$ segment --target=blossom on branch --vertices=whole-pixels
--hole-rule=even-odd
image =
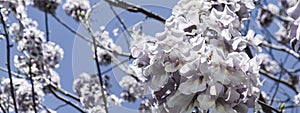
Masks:
[[[136,60],[133,61],[133,64],[142,70],[142,74],[146,79],[143,84],[149,84],[149,87],[154,94],[154,99],[158,105],[158,112],[185,112],[191,110],[196,107],[201,111],[211,110],[215,112],[247,112],[248,108],[254,107],[254,104],[258,97],[261,84],[259,78],[259,71],[262,60],[258,57],[249,58],[247,54],[241,51],[248,46],[258,47],[264,37],[255,35],[254,31],[249,31],[246,37],[240,33],[241,27],[240,21],[248,19],[247,12],[241,10],[249,10],[255,7],[252,0],[242,2],[232,1],[217,1],[195,0],[182,0],[174,7],[172,15],[165,23],[165,31],[161,33],[157,33],[155,37],[146,36],[138,31],[137,26],[133,28],[134,33],[131,47],[131,51]],[[240,43],[233,42],[238,38],[245,37],[244,41],[245,44],[242,50],[235,50]]]
[[[90,8],[90,5],[89,0],[67,0],[65,4],[63,4],[63,9],[65,10],[66,14],[72,17],[77,21],[81,21],[79,20],[84,19],[87,13]]]

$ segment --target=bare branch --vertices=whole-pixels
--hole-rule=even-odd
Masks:
[[[267,72],[264,70],[260,69],[260,72],[259,70],[260,74],[266,75],[265,76],[275,81],[283,84],[287,86],[293,90],[297,95],[299,92],[298,90],[295,86],[288,82],[287,81],[281,80],[275,77],[271,74]]]
[[[84,40],[92,44],[93,44],[93,41],[81,34],[77,32],[72,28],[66,24],[66,23],[56,16],[57,15],[52,14],[52,15],[55,19],[56,20],[71,32],[78,36]],[[113,52],[116,53],[118,55],[128,57],[130,57],[130,53],[121,53]],[[108,50],[108,51],[112,52],[114,51],[107,49],[109,48],[104,48],[101,46],[99,46],[103,49]],[[101,45],[100,42],[97,42],[97,45]]]
[[[158,15],[152,12],[140,7],[140,6],[135,5],[130,3],[124,2],[126,1],[114,0],[115,1],[109,0],[105,0],[105,1],[114,6],[122,8],[127,10],[131,12],[139,12],[149,17],[159,21],[163,23],[166,21],[163,17],[161,17]]]
[[[268,47],[278,50],[289,53],[289,54],[293,55],[296,59],[300,60],[300,54],[296,52],[291,49],[288,48],[284,46],[277,45],[271,44],[265,41],[264,40],[261,44]]]
[[[10,81],[10,90],[13,101],[15,112],[18,113],[17,103],[16,102],[14,90],[12,76],[11,70],[10,57],[10,43],[9,39],[10,41],[9,37],[6,27],[7,27],[5,21],[4,21],[2,13],[0,13],[1,18],[1,22],[5,33],[4,36],[6,37],[6,41],[7,57],[7,68]]]
[[[258,100],[258,102],[261,106],[269,109],[276,112],[277,113],[282,113],[282,112],[271,106],[265,103],[260,100]],[[273,113],[271,112],[265,112],[268,113]]]
[[[69,104],[64,104],[57,106],[54,110],[56,111],[63,107],[67,106]]]
[[[46,10],[45,12],[45,21],[46,35],[46,40],[48,43],[49,39],[49,33],[48,20],[48,14]]]
[[[55,89],[55,91],[57,91],[62,94],[75,100],[79,102],[80,102],[80,101],[79,97],[76,96],[61,88],[60,88],[53,84],[50,84],[52,85],[48,85],[53,89]]]
[[[68,100],[61,96],[57,94],[56,93],[50,86],[49,88],[51,92],[52,92],[54,96],[63,101],[67,104],[71,105],[72,106],[82,113],[85,113],[85,111],[77,105]]]

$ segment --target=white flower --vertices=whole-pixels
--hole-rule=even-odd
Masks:
[[[65,4],[64,3],[63,8],[67,14],[68,15],[73,17],[76,21],[81,21],[79,20],[84,19],[85,15],[86,17],[87,12],[90,8],[90,5],[89,0],[67,0]]]
[[[248,103],[252,103],[257,99],[261,85],[259,78],[259,72],[261,61],[258,57],[251,58],[242,50],[249,45],[257,48],[264,38],[259,35],[255,35],[254,31],[250,30],[246,36],[242,36],[240,31],[241,27],[240,20],[247,19],[248,9],[255,7],[252,0],[242,1],[236,0],[231,1],[221,0],[214,1],[194,0],[181,0],[173,9],[173,14],[170,18],[166,20],[164,32],[158,33],[154,37],[145,35],[135,26],[133,32],[133,40],[130,47],[135,59],[131,64],[140,69],[135,69],[138,75],[142,74],[146,80],[142,82],[152,90],[158,108],[158,112],[187,112],[196,106],[202,111],[210,110],[220,112],[247,112],[248,107],[254,107]],[[236,50],[241,52],[234,52]]]
[[[299,104],[300,102],[300,93],[298,94],[295,96],[294,95],[294,100],[295,104]]]
[[[98,76],[95,74],[82,73],[74,80],[73,85],[73,90],[78,94],[80,101],[86,110],[90,113],[103,113],[104,111],[104,105],[103,96],[101,90],[107,90],[106,89],[102,89],[100,83]],[[104,94],[107,100],[109,106],[110,105],[117,105],[121,103],[123,101],[114,95],[110,95],[105,91],[104,92]]]
[[[32,86],[24,79],[13,78],[13,85],[15,92],[15,96],[19,110],[23,112],[34,112],[32,99],[33,94],[32,93]],[[11,100],[12,99],[10,91],[11,88],[10,83],[10,79],[8,78],[6,78],[2,80],[0,86],[0,96],[2,101],[0,101],[0,104],[5,106],[6,107],[7,107],[12,110],[13,104]],[[36,106],[35,106],[37,109],[38,110],[42,108],[41,102],[42,103],[44,95],[45,95],[40,84],[36,84],[35,82],[34,87],[35,93],[34,95],[36,100]],[[10,100],[5,100],[5,99],[9,99]],[[5,103],[7,102],[9,102],[10,103]],[[2,103],[3,101],[4,103]]]
[[[126,100],[130,102],[135,102],[136,99],[140,98],[146,94],[144,85],[131,76],[124,76],[120,82],[119,83],[124,90],[122,94],[120,95]]]

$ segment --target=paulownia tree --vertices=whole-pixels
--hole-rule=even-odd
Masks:
[[[138,112],[147,113],[199,113],[208,112],[212,113],[279,112],[297,112],[300,101],[299,83],[300,61],[300,28],[298,28],[300,21],[300,1],[292,0],[179,0],[172,10],[172,15],[166,19],[156,13],[137,5],[121,0],[105,0],[115,15],[122,29],[131,38],[127,40],[129,52],[124,51],[122,45],[117,44],[110,34],[113,33],[117,35],[118,29],[110,32],[104,27],[97,27],[101,29],[93,29],[90,18],[101,1],[77,0],[68,0],[64,1],[58,0],[0,0],[0,6],[1,32],[0,37],[7,48],[1,52],[6,52],[5,66],[0,69],[8,75],[3,75],[0,84],[0,111],[4,113],[15,112],[29,113],[34,112],[56,112],[56,109],[43,105],[44,97],[51,94],[80,112],[103,113],[108,113],[110,105],[122,106],[123,102],[135,103],[139,105]],[[64,90],[60,83],[60,74],[56,70],[63,58],[65,49],[61,48],[59,43],[52,42],[48,26],[48,18],[52,18],[91,46],[96,69],[94,73],[83,72],[73,81],[73,89],[75,93]],[[164,24],[164,31],[148,36],[143,30],[142,21],[131,27],[126,24],[114,9],[116,7],[145,16]],[[57,15],[57,7],[62,7],[67,15],[85,27],[88,36],[76,31]],[[119,83],[123,89],[122,93],[116,94],[109,90],[115,85],[111,83],[112,74],[105,74],[114,68],[119,68],[125,75]],[[38,22],[30,18],[28,10],[30,6],[44,13],[46,27],[44,31],[39,29]],[[101,67],[108,67],[114,64],[109,70],[103,71]],[[18,50],[17,54],[10,52]],[[120,60],[120,57],[125,58],[125,61]]]

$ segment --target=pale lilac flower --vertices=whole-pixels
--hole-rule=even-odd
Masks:
[[[261,85],[259,78],[259,72],[261,61],[258,57],[251,58],[241,50],[248,46],[257,48],[264,38],[251,31],[244,37],[240,31],[241,27],[240,21],[249,18],[246,16],[248,12],[254,5],[252,0],[244,1],[223,1],[225,0],[211,1],[181,0],[173,9],[173,15],[165,21],[165,32],[157,33],[154,37],[142,34],[140,30],[136,29],[133,30],[133,40],[131,44],[131,52],[136,59],[132,63],[136,69],[136,75],[145,77],[143,83],[148,85],[150,90],[154,93],[155,102],[158,106],[158,112],[186,112],[191,110],[196,106],[201,111],[205,111],[210,110],[220,112],[247,112],[248,108],[253,107],[250,103],[254,103],[258,96]],[[241,48],[240,52],[234,52],[238,47]],[[234,51],[229,45],[234,46]]]
[[[95,74],[82,73],[74,80],[73,85],[73,89],[78,95],[81,103],[84,107],[89,113],[100,113],[105,112],[104,109],[104,103],[101,90],[106,90],[107,89],[102,89],[97,75]],[[114,95],[110,95],[105,91],[105,96],[109,105],[118,105],[123,101]]]
[[[101,91],[101,86],[97,75],[92,75],[85,73],[83,73],[79,75],[79,77],[74,80],[73,86],[73,90],[79,95],[80,101],[84,107],[86,109],[89,111],[103,111],[104,109],[104,104]]]

